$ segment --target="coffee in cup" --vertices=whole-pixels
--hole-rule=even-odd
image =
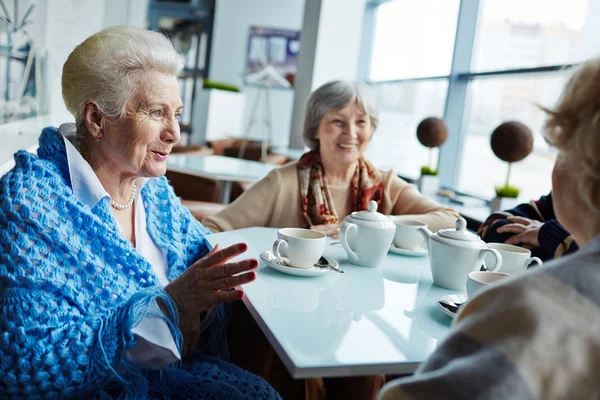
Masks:
[[[272,251],[274,256],[283,260],[288,266],[292,267],[305,269],[312,268],[317,262],[324,252],[326,241],[326,235],[320,232],[310,230],[301,228],[283,228],[278,231],[278,239],[273,243]]]
[[[511,275],[502,272],[484,271],[476,271],[468,274],[467,278],[466,289],[468,299],[472,299],[479,291],[488,286],[493,284],[498,281],[507,277]]]
[[[500,252],[503,261],[499,272],[507,273],[511,275],[525,271],[532,263],[536,263],[538,265],[542,265],[542,260],[537,257],[531,257],[531,251],[525,248],[513,245],[502,243],[488,243],[488,247],[494,249]],[[493,257],[486,255],[485,261],[486,265],[493,265]]]
[[[393,240],[394,247],[410,250],[414,250],[423,244],[424,238],[422,234],[417,230],[421,227],[427,228],[427,224],[415,221],[398,219],[398,220],[394,221],[396,228]]]

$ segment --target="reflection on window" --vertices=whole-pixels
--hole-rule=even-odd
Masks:
[[[501,0],[481,0],[472,63],[472,70],[478,72],[482,71],[524,68],[573,63],[582,61],[596,54],[600,48],[600,2],[596,0]]]
[[[534,135],[534,148],[532,153],[522,161],[513,164],[510,183],[521,189],[520,199],[533,199],[549,192],[551,188],[551,173],[556,154],[555,150],[549,147],[542,137],[543,127],[546,117],[545,113],[540,110],[537,105],[552,107],[556,102],[570,72],[566,71],[544,74],[526,75],[507,77],[481,78],[470,82],[463,129],[466,134],[458,182],[458,190],[488,198],[495,197],[494,187],[504,185],[507,169],[507,163],[500,160],[494,155],[490,147],[490,137],[492,132],[500,123],[510,120],[516,120],[525,124],[531,129]]]
[[[375,96],[380,115],[379,125],[366,151],[366,157],[382,169],[394,169],[399,175],[415,179],[419,177],[421,166],[427,164],[430,151],[419,143],[416,136],[416,127],[424,118],[432,116],[439,117],[443,116],[448,85],[448,81],[444,79],[439,80],[372,84],[371,88]]]
[[[460,0],[392,0],[377,7],[374,22],[374,34],[370,72],[368,77],[372,81],[393,80],[406,78],[449,75],[451,65],[459,6]]]

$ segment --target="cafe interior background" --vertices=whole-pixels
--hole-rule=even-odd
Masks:
[[[568,74],[564,69],[597,54],[600,47],[600,0],[324,0],[200,0],[178,1],[134,0],[3,0],[0,9],[0,176],[12,167],[12,154],[19,149],[34,151],[41,127],[73,121],[61,98],[60,79],[62,65],[73,48],[88,36],[110,25],[129,25],[165,31],[186,57],[186,67],[180,81],[185,110],[180,122],[183,135],[179,153],[200,157],[211,153],[280,165],[296,158],[304,151],[301,133],[305,103],[311,91],[332,78],[365,81],[375,93],[380,113],[380,124],[365,155],[381,169],[394,169],[401,177],[414,182],[439,200],[441,194],[472,221],[485,220],[498,188],[505,184],[510,167],[510,185],[520,189],[518,197],[502,204],[527,202],[551,191],[550,175],[556,154],[541,137],[545,114],[538,107],[553,105]],[[201,215],[218,210],[220,180],[183,174],[173,163],[167,174],[179,195]],[[509,164],[495,155],[489,141],[496,127],[506,121],[517,121],[529,127],[533,138],[533,149],[523,160]],[[418,124],[427,117],[443,118],[449,135],[440,147],[428,148],[416,136]],[[252,183],[243,178],[226,192],[227,203]],[[435,177],[421,177],[423,165],[438,171]]]

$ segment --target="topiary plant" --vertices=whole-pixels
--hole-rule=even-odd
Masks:
[[[438,169],[433,166],[433,149],[442,145],[448,137],[448,130],[446,124],[442,119],[434,117],[429,117],[421,121],[417,127],[417,138],[422,145],[429,148],[429,160],[428,165],[423,166],[421,169],[421,175],[425,175],[436,176],[438,173]]]
[[[495,188],[497,197],[516,198],[519,194],[519,189],[509,185],[512,163],[520,161],[527,157],[531,152],[533,148],[533,136],[531,130],[525,125],[516,121],[509,121],[501,124],[494,130],[491,136],[491,147],[495,155],[500,159],[508,163],[508,169],[506,179],[504,186]]]

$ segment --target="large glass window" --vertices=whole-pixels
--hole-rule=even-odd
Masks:
[[[600,49],[600,2],[596,0],[480,0],[476,37],[472,62],[472,70],[479,71],[501,70],[576,63],[598,53]]]
[[[381,113],[380,127],[367,151],[368,157],[381,166],[393,168],[402,176],[418,178],[420,167],[428,162],[430,152],[418,143],[415,130],[418,123],[427,116],[443,117],[448,122],[451,139],[442,148],[441,171],[452,172],[440,175],[441,185],[490,199],[495,196],[495,187],[505,184],[508,165],[493,154],[490,145],[491,134],[498,125],[507,121],[518,121],[528,126],[534,134],[534,149],[528,157],[512,166],[510,184],[520,189],[519,201],[529,201],[549,192],[551,188],[551,174],[556,152],[545,143],[542,134],[546,115],[538,106],[553,107],[571,72],[568,67],[600,54],[600,0],[369,0],[368,5],[374,8],[370,68],[367,74],[378,101]],[[471,58],[453,60],[455,55]],[[446,99],[452,103],[445,108]]]
[[[556,153],[544,140],[542,134],[546,114],[540,110],[539,105],[550,107],[555,104],[568,76],[567,72],[518,75],[477,79],[470,82],[465,110],[464,123],[465,141],[461,159],[458,182],[458,190],[488,198],[495,197],[494,188],[505,183],[508,165],[493,154],[490,145],[491,132],[504,121],[515,120],[525,124],[531,129],[534,137],[534,148],[531,154],[522,161],[513,164],[511,173],[510,184],[521,189],[521,198],[526,199],[536,198],[550,191],[551,185],[551,173]]]
[[[436,80],[403,82],[390,82],[370,85],[374,93],[380,114],[379,125],[366,151],[366,157],[382,169],[393,169],[402,176],[416,179],[420,174],[420,167],[427,164],[429,160],[429,150],[419,143],[416,136],[416,127],[424,118],[432,116],[441,118],[443,116],[448,83],[447,79],[440,79]]]
[[[389,1],[378,6],[375,11],[373,44],[369,80],[373,81],[394,80],[419,77],[447,76],[450,72],[459,5],[460,0],[402,0],[400,1]]]

